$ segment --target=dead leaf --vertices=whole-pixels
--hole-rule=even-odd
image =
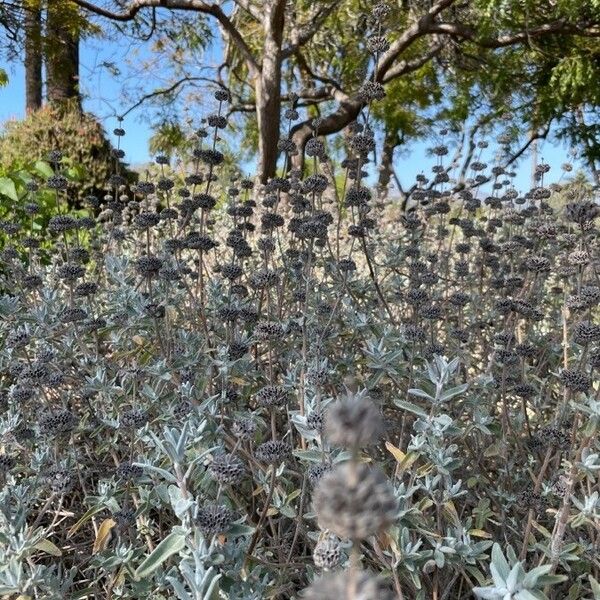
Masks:
[[[93,554],[95,554],[105,549],[106,549],[111,537],[111,530],[116,524],[114,520],[110,518],[103,521],[99,528],[93,547]]]

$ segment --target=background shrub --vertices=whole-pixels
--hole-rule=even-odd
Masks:
[[[24,119],[6,122],[0,140],[0,163],[4,169],[13,171],[30,168],[38,161],[46,161],[53,150],[60,147],[73,169],[80,170],[77,174],[73,172],[72,176],[78,175],[80,182],[77,188],[78,196],[68,198],[77,205],[85,195],[101,193],[108,178],[115,168],[115,156],[103,128],[95,117],[67,104],[57,105],[49,104],[27,115]],[[121,170],[128,177],[135,177],[128,169]]]

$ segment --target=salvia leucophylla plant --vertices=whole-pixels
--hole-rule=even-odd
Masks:
[[[376,82],[361,88],[367,109],[349,130],[342,176],[334,171],[316,119],[315,134],[305,148],[308,176],[287,168],[297,148],[284,138],[285,173],[260,189],[249,179],[224,180],[219,133],[226,125],[227,92],[215,92],[217,110],[194,135],[193,162],[172,168],[168,157],[158,156],[155,173],[129,188],[116,167],[102,198],[88,197],[85,210],[69,211],[67,200],[78,194],[58,150],[48,158],[54,172],[47,181],[31,180],[26,195],[1,226],[8,242],[2,250],[0,473],[0,594],[7,597],[161,599],[460,600],[474,597],[523,600],[599,598],[599,489],[600,349],[597,205],[584,187],[545,185],[547,165],[538,165],[538,185],[523,196],[514,190],[509,169],[484,163],[487,141],[480,140],[468,180],[455,187],[446,143],[437,144],[432,177],[419,176],[406,214],[393,204],[378,205],[364,178],[375,144],[368,107],[385,93]],[[39,191],[54,194],[55,210],[45,230],[36,226]],[[377,33],[370,42],[375,56],[385,48],[385,6],[373,10]],[[293,99],[284,116],[291,125],[299,115]]]

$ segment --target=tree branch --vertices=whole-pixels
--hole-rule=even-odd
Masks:
[[[390,47],[388,51],[380,58],[370,79],[382,82],[391,80],[385,78],[400,54],[406,50],[421,37],[428,34],[436,16],[458,0],[437,0],[424,15],[417,19],[415,23],[408,27]],[[338,132],[355,119],[364,105],[364,101],[357,97],[349,97],[345,94],[339,94],[339,105],[337,110],[324,118],[319,127],[320,134],[325,135]],[[309,119],[294,126],[292,130],[293,137],[299,148],[303,149],[305,142],[312,133]],[[417,69],[432,58],[426,54],[425,56],[406,62],[398,67],[398,76]],[[440,50],[436,46],[432,56]]]
[[[249,70],[255,74],[260,71],[260,67],[254,55],[240,33],[218,4],[209,4],[201,0],[132,0],[127,8],[120,12],[115,12],[102,8],[87,0],[70,0],[80,7],[111,20],[123,22],[133,20],[141,9],[151,7],[198,12],[212,16],[218,21],[232,42],[239,50],[248,64]]]
[[[345,94],[339,82],[329,77],[318,74],[311,67],[299,48],[295,53],[299,68],[305,72],[310,78],[320,82],[331,88],[341,94]]]
[[[402,60],[394,67],[388,71],[382,81],[382,83],[386,83],[398,77],[408,73],[416,71],[427,63],[443,49],[445,44],[441,41],[432,45],[428,51],[422,56],[416,58],[408,61]]]
[[[81,7],[100,16],[116,21],[124,22],[132,20],[136,17],[137,13],[144,8],[151,7],[158,7],[163,3],[159,0],[132,0],[132,1],[127,9],[121,12],[117,13],[96,5],[86,0],[71,0],[76,4]]]
[[[600,28],[596,26],[580,27],[571,24],[563,20],[557,20],[550,23],[515,33],[502,35],[495,38],[484,38],[478,37],[477,33],[472,27],[459,23],[435,23],[430,26],[428,32],[433,33],[446,34],[470,41],[482,47],[489,48],[501,48],[527,42],[530,39],[556,34],[564,34],[588,37],[600,37]]]
[[[325,21],[332,13],[335,9],[340,4],[340,0],[333,0],[330,4],[320,9],[315,16],[311,19],[309,24],[305,25],[297,34],[292,44],[283,49],[282,54],[284,59],[289,57],[295,53],[300,48],[310,41],[320,29]]]
[[[518,150],[511,155],[501,167],[505,169],[511,165],[523,155],[529,148],[533,142],[539,139],[545,139],[549,133],[552,120],[550,120],[542,129],[535,132],[529,136],[525,144]],[[475,189],[491,181],[492,177],[489,176],[476,183],[466,186],[464,182],[459,183],[454,189],[455,192],[465,188],[470,189]]]
[[[262,15],[259,9],[250,2],[252,1],[244,0],[233,0],[234,3],[240,8],[249,14],[251,17],[260,22],[262,18]]]
[[[435,17],[458,0],[437,0],[432,6],[424,15],[419,18],[400,35],[400,37],[391,44],[389,49],[381,56],[375,69],[376,81],[382,81],[388,71],[392,66],[398,57],[414,43],[418,39],[432,32],[431,28],[434,24]]]
[[[169,94],[173,92],[183,84],[195,81],[205,81],[213,84],[216,82],[212,79],[203,77],[186,76],[178,80],[168,87],[156,90],[143,95],[140,99],[119,116],[124,117],[150,99],[156,97]],[[226,87],[222,84],[218,84],[224,89],[228,91]]]
[[[430,35],[445,35],[472,41],[481,47],[498,48],[522,43],[532,38],[547,36],[559,33],[592,37],[600,37],[600,28],[595,24],[583,26],[576,26],[560,20],[520,32],[498,36],[497,38],[478,38],[476,31],[469,26],[458,23],[437,22],[436,18],[458,0],[437,0],[427,12],[406,29],[401,34],[391,45],[387,52],[382,55],[368,79],[385,84],[395,78],[418,69],[438,54],[444,46],[442,41],[435,42],[423,56],[397,63],[398,57],[422,37]],[[357,97],[348,97],[344,95],[340,100],[337,109],[325,117],[319,127],[319,134],[326,135],[340,131],[356,118],[365,104]],[[292,130],[293,138],[299,149],[303,149],[305,143],[312,133],[309,119],[294,126]]]

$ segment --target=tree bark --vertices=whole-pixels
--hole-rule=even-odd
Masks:
[[[575,118],[582,131],[582,135],[583,145],[587,148],[586,156],[587,162],[596,186],[600,186],[600,171],[597,164],[598,162],[594,157],[594,149],[590,137],[585,134],[587,127],[583,110],[581,106],[578,106],[575,112]]]
[[[26,98],[26,112],[32,112],[42,107],[42,60],[41,37],[41,13],[39,3],[30,2],[25,7],[24,27],[25,31],[25,76]]]
[[[265,2],[263,22],[265,37],[261,68],[255,79],[256,112],[259,135],[259,157],[258,174],[261,182],[265,183],[276,174],[280,128],[281,92],[282,42],[283,37],[285,1],[281,0],[275,0],[270,2]]]
[[[79,34],[75,25],[76,15],[69,12],[74,9],[53,1],[48,3],[45,57],[46,61],[47,81],[47,98],[50,103],[61,104],[71,100],[76,107],[80,107],[79,78]]]
[[[397,130],[386,128],[385,135],[378,180],[377,189],[378,201],[384,201],[388,198],[389,186],[392,175],[394,150],[400,144],[400,138]]]

